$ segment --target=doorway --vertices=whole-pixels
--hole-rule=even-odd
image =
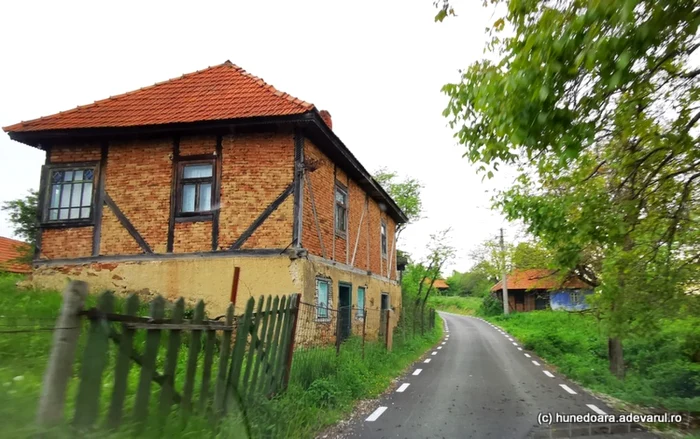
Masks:
[[[352,299],[352,288],[351,284],[339,283],[339,304],[338,311],[340,339],[342,341],[348,338],[351,334]]]

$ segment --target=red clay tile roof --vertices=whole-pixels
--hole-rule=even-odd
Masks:
[[[133,91],[52,115],[4,127],[4,132],[14,132],[90,128],[124,127],[232,119],[262,116],[281,116],[299,114],[312,110],[315,106],[280,91],[227,60],[222,64]]]
[[[506,280],[508,290],[519,290],[544,289],[548,290],[560,288],[573,289],[587,289],[593,287],[574,276],[570,276],[566,279],[559,273],[554,270],[544,269],[529,269],[525,270],[515,270],[508,274]],[[502,290],[502,282],[498,282],[491,290],[493,292]]]
[[[449,285],[442,279],[436,279],[433,283],[433,287],[437,289],[448,289]],[[428,279],[424,282],[428,285],[430,285],[430,279]]]
[[[31,273],[31,266],[27,264],[18,263],[13,260],[21,256],[20,250],[24,246],[29,246],[26,243],[8,238],[0,237],[0,271],[6,271],[14,273]]]

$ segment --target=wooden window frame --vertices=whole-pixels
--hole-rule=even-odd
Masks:
[[[381,255],[383,259],[387,259],[388,253],[388,227],[387,223],[384,219],[380,219],[380,247]]]
[[[347,235],[349,227],[349,192],[346,186],[336,180],[334,190],[334,225],[335,235],[344,239],[347,239]],[[338,227],[338,208],[340,207],[344,209],[344,220],[345,230],[340,230]],[[338,192],[344,193],[345,203],[343,204],[339,203],[336,198]]]
[[[361,320],[365,319],[365,312],[367,296],[367,286],[358,286],[357,291],[357,308],[356,319]],[[363,293],[362,307],[360,307],[360,289]]]
[[[100,161],[84,161],[86,162],[52,163],[44,166],[42,172],[42,179],[41,192],[39,195],[41,214],[40,228],[61,228],[91,226],[95,225],[95,213],[98,203],[97,196],[99,188],[100,176]],[[87,169],[93,169],[92,190],[90,202],[90,214],[88,218],[63,219],[49,220],[49,213],[51,205],[52,185],[52,176],[54,171],[84,170]]]
[[[332,293],[333,295],[332,287],[332,283],[331,279],[323,277],[317,277],[315,280],[315,321],[318,322],[327,323],[331,321],[331,311]],[[325,307],[320,306],[319,301],[319,283],[325,283],[327,286],[326,295],[327,293],[327,299]],[[326,316],[320,316],[319,312],[325,309]]]
[[[215,209],[215,204],[218,197],[214,196],[219,192],[219,183],[217,165],[215,156],[209,157],[204,158],[183,158],[177,163],[176,196],[175,222],[209,221],[213,220]],[[210,183],[212,188],[211,199],[211,209],[206,211],[182,212],[182,205],[183,188],[185,184],[194,184],[198,185],[204,183]],[[184,179],[184,170],[187,165],[207,164],[212,166],[212,177]],[[195,209],[199,196],[199,191],[195,190]]]

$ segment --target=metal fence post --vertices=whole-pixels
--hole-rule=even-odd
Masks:
[[[75,354],[80,334],[81,318],[78,314],[82,309],[88,293],[88,283],[81,281],[71,281],[63,292],[63,302],[53,335],[52,345],[48,365],[44,375],[41,394],[37,416],[37,424],[44,426],[48,426],[60,423],[63,417],[67,384],[73,372],[73,365],[75,358]]]

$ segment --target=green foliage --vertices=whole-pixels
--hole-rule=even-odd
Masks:
[[[253,437],[270,437],[299,438],[314,437],[318,431],[347,415],[357,399],[377,397],[412,362],[440,339],[443,325],[437,322],[434,330],[428,330],[424,336],[409,337],[395,336],[393,351],[388,353],[382,343],[367,341],[363,360],[361,339],[352,338],[343,343],[340,356],[336,356],[335,347],[300,350],[295,353],[293,371],[287,391],[270,400],[260,399],[248,407],[247,422],[251,427]],[[61,305],[61,294],[55,291],[35,290],[19,291],[14,284],[23,277],[0,274],[0,330],[20,328],[27,332],[3,334],[0,341],[0,416],[4,421],[0,427],[0,437],[24,438],[36,437],[37,432],[33,426],[44,370],[48,360],[52,337],[52,331],[36,331],[37,327],[53,327]],[[179,415],[174,415],[163,425],[152,416],[141,437],[194,437],[245,438],[244,417],[238,412],[223,420],[217,431],[206,417],[192,416],[185,427]],[[117,432],[107,432],[102,429],[81,433],[80,437],[113,439],[133,437],[135,433],[127,424]],[[103,381],[100,409],[106,411],[114,378],[109,367]],[[180,349],[175,380],[177,386],[182,386],[187,349]],[[68,425],[61,425],[48,436],[67,439],[77,434]],[[66,413],[72,413],[77,380],[71,380],[68,390],[68,405]],[[153,385],[150,411],[156,413],[160,386]],[[140,368],[133,366],[129,376],[129,385],[132,389],[138,381]],[[139,331],[135,345],[142,351],[144,331]],[[95,295],[87,298],[86,308],[95,306]],[[80,370],[82,356],[77,354],[75,370]],[[212,376],[217,374],[216,361]],[[117,308],[121,308],[122,300],[118,300]],[[83,336],[78,352],[82,352]],[[163,337],[162,343],[167,344],[167,337]],[[158,366],[162,370],[162,357]],[[185,344],[190,337],[183,337]],[[134,402],[127,400],[127,407]]]
[[[407,177],[400,181],[398,179],[398,174],[390,171],[385,168],[381,168],[374,173],[373,177],[388,193],[406,215],[408,219],[409,224],[420,219],[422,212],[421,190],[423,186],[417,179]]]
[[[484,298],[482,303],[478,311],[478,315],[485,316],[494,316],[503,314],[503,305],[501,301],[490,295],[489,295]]]
[[[700,209],[697,194],[700,177],[700,151],[698,143],[700,72],[692,55],[700,48],[700,10],[695,0],[633,0],[598,2],[570,0],[552,3],[535,0],[493,0],[494,4],[506,6],[506,14],[495,22],[486,48],[491,56],[464,70],[460,82],[443,86],[450,100],[444,113],[466,150],[466,158],[481,165],[481,172],[489,173],[508,163],[520,171],[514,186],[497,197],[496,204],[510,220],[523,220],[529,232],[553,252],[554,265],[577,273],[599,287],[594,303],[604,320],[603,333],[620,339],[661,329],[671,319],[684,317],[688,299],[686,292],[700,281],[700,229],[696,228]]]
[[[580,314],[557,311],[536,311],[525,313],[515,313],[508,315],[488,318],[515,336],[525,348],[532,351],[559,368],[560,372],[587,387],[633,403],[656,407],[660,406],[670,410],[700,411],[700,364],[694,361],[694,352],[686,346],[694,346],[700,334],[700,319],[697,315],[665,322],[662,330],[629,339],[626,348],[627,377],[624,381],[616,379],[607,369],[607,342],[601,325],[592,314]]]
[[[20,239],[33,245],[34,244],[37,231],[37,205],[38,193],[31,189],[26,197],[10,201],[4,202],[0,209],[9,213],[9,219],[14,229],[15,234],[20,237]]]
[[[468,315],[475,315],[481,306],[482,302],[482,299],[477,297],[458,297],[434,296],[429,299],[429,304],[438,310],[445,311],[457,314]]]

